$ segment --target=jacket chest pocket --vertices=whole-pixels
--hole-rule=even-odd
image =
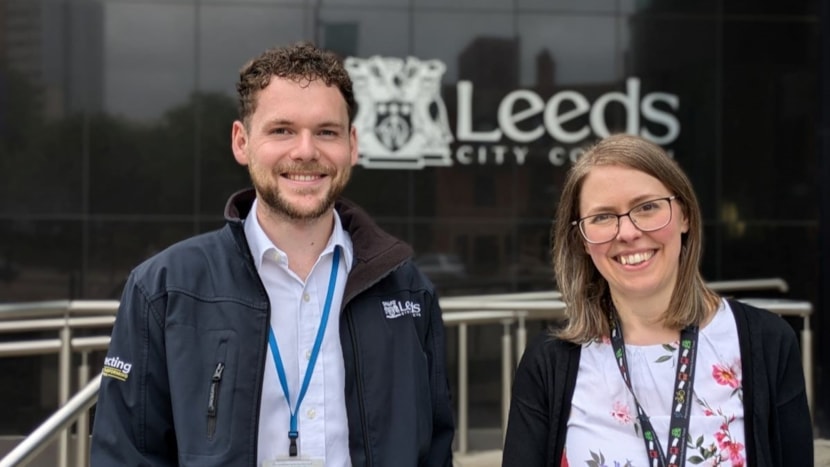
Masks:
[[[169,374],[171,390],[171,399],[180,454],[192,459],[204,456],[216,456],[225,453],[230,448],[234,431],[235,420],[233,408],[236,385],[238,344],[235,331],[229,330],[201,331],[187,327],[177,330],[173,348],[168,347]]]

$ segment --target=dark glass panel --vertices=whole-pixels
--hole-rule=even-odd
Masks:
[[[0,212],[57,213],[80,212],[83,208],[82,184],[84,179],[84,167],[89,135],[88,117],[102,111],[103,9],[98,2],[69,3],[63,2],[7,0],[0,7],[0,30],[4,31],[0,44],[0,201]]]
[[[565,88],[569,89],[608,83],[616,81],[619,76],[622,58],[620,47],[618,43],[620,31],[617,19],[611,15],[574,15],[564,16],[549,14],[520,14],[517,21],[520,49],[520,54],[514,59],[519,60],[520,72],[519,81],[522,86],[553,86],[559,89]],[[552,62],[551,76],[540,73],[538,58],[540,54],[547,54]]]
[[[38,115],[22,112],[5,131],[6,136],[0,142],[0,215],[58,215],[75,214],[83,211],[84,199],[83,183],[87,180],[84,174],[85,145],[89,142],[84,140],[89,131],[89,120],[81,116],[74,116],[63,119],[45,121]]]
[[[353,9],[359,11],[369,8],[382,7],[388,7],[392,9],[408,8],[410,0],[327,0],[323,3],[327,6],[344,7],[359,7]]]
[[[220,213],[215,216],[206,216],[201,218],[199,224],[199,233],[209,232],[215,230],[219,229],[225,226],[226,222]]]
[[[677,105],[674,109],[664,104],[657,108],[676,117],[678,125],[677,134],[673,141],[662,144],[673,156],[685,171],[693,183],[705,218],[716,217],[719,187],[719,167],[721,155],[719,150],[720,104],[719,97],[720,75],[718,23],[710,19],[695,17],[655,17],[637,13],[626,19],[631,39],[626,61],[627,75],[639,78],[643,98],[650,93],[665,93],[674,96]],[[667,133],[666,126],[646,120],[641,128],[664,137]]]
[[[621,3],[625,6],[620,7],[625,11],[636,11],[651,15],[667,17],[674,16],[692,16],[709,15],[714,16],[719,15],[722,8],[721,6],[724,2],[721,0],[683,0],[668,2],[657,0],[628,0]]]
[[[167,110],[185,102],[193,91],[197,76],[195,39],[196,13],[194,5],[160,4],[153,2],[107,2],[105,13],[105,27],[102,39],[106,45],[104,65],[105,83],[105,109],[108,114],[128,119],[136,123],[153,123],[162,118]]]
[[[41,219],[0,219],[0,302],[13,302],[59,300],[80,298],[84,280],[83,269],[83,224],[78,221],[55,219]]]
[[[474,12],[493,10],[497,10],[504,14],[513,11],[514,7],[514,0],[412,0],[412,4],[415,10],[420,12],[429,11],[442,11],[451,12],[455,11]]]
[[[198,204],[197,212],[201,215],[221,218],[227,198],[234,192],[251,185],[247,167],[241,166],[235,161],[231,146],[230,135],[233,122],[238,116],[234,100],[229,95],[216,92],[206,92],[194,96],[194,105],[197,109],[195,123],[198,129],[198,138],[196,142],[198,162],[198,176],[197,180]]]
[[[517,0],[517,6],[520,12],[531,12],[535,11],[556,14],[562,16],[573,14],[583,14],[587,13],[602,14],[625,14],[637,11],[663,15],[694,15],[709,14],[713,15],[719,13],[721,1],[715,0],[685,0],[666,2],[654,0]]]
[[[238,117],[236,85],[241,67],[249,60],[257,56],[270,47],[302,40],[306,32],[305,25],[310,17],[309,11],[294,5],[228,5],[206,4],[200,7],[198,28],[199,86],[202,91],[192,97],[187,106],[177,110],[181,115],[190,117],[187,135],[182,135],[183,141],[193,141],[190,136],[196,131],[195,141],[198,166],[197,190],[198,194],[198,211],[201,215],[220,218],[228,195],[251,184],[246,169],[236,164],[230,146],[231,125]]]
[[[0,359],[0,371],[6,384],[0,385],[0,397],[7,401],[13,401],[4,408],[3,415],[0,419],[0,435],[14,435],[29,434],[48,418],[58,408],[57,377],[57,356],[8,357]],[[37,339],[49,339],[57,337],[55,333],[47,336],[45,332],[34,334],[5,334],[0,337],[5,342],[31,341]]]
[[[704,222],[703,229],[703,239],[701,263],[700,271],[705,281],[726,280],[734,279],[722,275],[721,258],[720,251],[722,247],[722,240],[720,237],[720,226],[716,221]]]
[[[316,39],[322,46],[333,50],[343,56],[355,56],[366,58],[374,55],[407,57],[411,52],[411,19],[408,9],[395,6],[388,8],[358,8],[333,5],[329,2],[324,2],[315,21]]]
[[[268,7],[274,6],[281,9],[292,9],[305,6],[310,8],[311,1],[307,0],[268,0],[265,2],[258,0],[167,0],[157,0],[167,2],[175,2],[191,4],[197,4],[201,7],[210,7],[219,5],[223,7],[227,7],[233,9],[244,9],[252,7],[259,7],[267,4]],[[125,1],[123,0],[110,0],[113,1]],[[156,0],[143,0],[146,1],[158,1]],[[125,0],[129,2],[134,0]]]
[[[817,218],[818,212],[818,159],[814,156],[818,150],[815,129],[818,122],[818,101],[815,97],[818,81],[817,24],[800,22],[729,21],[724,25],[723,106],[723,189],[724,203],[733,204],[742,219],[767,219],[788,220]]]
[[[581,14],[588,13],[597,13],[612,14],[616,13],[621,9],[625,9],[632,8],[633,0],[627,0],[623,1],[617,0],[517,0],[516,5],[519,11],[523,13],[532,12],[538,12],[551,13],[560,16],[564,16],[575,13]]]
[[[193,213],[194,153],[194,115],[188,111],[189,105],[167,111],[165,117],[147,126],[138,126],[121,119],[104,116],[92,122],[92,137],[90,143],[89,211],[94,214],[148,214],[155,215]]]
[[[536,221],[525,220],[517,226],[515,241],[511,248],[511,254],[503,268],[511,284],[510,289],[516,291],[550,291],[556,289],[552,260],[550,254],[551,224],[552,220],[540,220]]]
[[[513,55],[515,48],[514,29],[511,23],[504,21],[504,14],[488,12],[416,10],[412,17],[412,37],[411,52],[405,51],[423,60],[439,59],[446,67],[442,82],[447,87],[454,88],[458,79],[470,79],[479,76],[492,80],[515,75],[514,65],[518,65],[519,57]],[[465,27],[458,27],[461,23]]]
[[[226,94],[231,100],[234,110],[236,106],[236,83],[239,77],[239,71],[245,63],[270,47],[287,44],[307,38],[313,17],[311,13],[294,2],[292,6],[275,4],[273,2],[257,3],[248,2],[248,4],[206,3],[200,7],[197,32],[198,42],[199,89],[205,92]]]
[[[107,45],[104,57],[106,115],[91,123],[89,148],[90,172],[89,190],[90,196],[89,210],[93,213],[122,214],[189,214],[194,210],[194,180],[196,171],[194,121],[192,98],[195,81],[195,14],[192,5],[162,5],[151,3],[110,2],[106,5],[104,41]]]
[[[84,285],[84,297],[91,299],[120,299],[125,282],[131,270],[143,261],[173,244],[195,234],[194,223],[173,218],[156,218],[152,219],[118,220],[104,220],[92,222],[89,232],[89,260]]]
[[[780,277],[788,283],[790,289],[787,296],[799,300],[807,300],[814,304],[818,303],[817,293],[819,289],[817,272],[819,267],[817,252],[818,248],[818,223],[814,221],[788,224],[780,223],[761,224],[752,222],[724,224],[723,229],[723,238],[721,274],[722,279],[742,279]]]
[[[354,169],[351,181],[343,195],[358,203],[374,216],[381,216],[392,219],[410,217],[414,219],[434,217],[439,204],[440,189],[436,184],[436,173],[438,169],[428,168],[416,171],[400,170],[367,169],[359,166]]]
[[[723,3],[723,10],[725,15],[749,15],[753,16],[760,15],[773,18],[788,15],[792,15],[801,16],[804,20],[813,15],[812,21],[819,13],[819,8],[820,2],[825,0],[790,0],[786,1],[768,0],[730,0]]]
[[[416,262],[433,281],[443,296],[535,290],[551,290],[554,284],[548,251],[548,241],[550,230],[549,221],[515,223],[500,217],[473,220],[451,219],[439,222],[420,222],[414,225],[412,231],[414,235],[411,242],[415,250]]]

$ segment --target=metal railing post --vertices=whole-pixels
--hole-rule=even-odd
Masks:
[[[89,411],[84,411],[78,418],[76,424],[76,461],[75,465],[79,467],[88,465],[89,424]],[[90,375],[89,358],[89,352],[84,350],[81,354],[81,363],[78,370],[78,377],[79,385],[82,389],[88,383]]]
[[[513,348],[511,328],[513,321],[512,319],[506,319],[501,321],[503,326],[502,343],[502,392],[501,411],[502,441],[506,433],[511,395],[511,387],[513,372],[512,346]]]
[[[64,316],[66,321],[59,333],[61,344],[58,362],[58,393],[59,407],[63,407],[69,399],[70,391],[70,370],[72,353],[71,344],[71,331],[69,323],[69,313],[68,309]],[[57,456],[58,456],[56,465],[60,467],[68,467],[69,429],[66,427],[60,431]]]
[[[458,433],[459,439],[457,452],[463,454],[467,452],[468,446],[468,368],[467,335],[467,323],[460,323],[458,326],[458,381],[459,390],[458,423]]]
[[[805,382],[807,399],[810,412],[812,418],[814,410],[813,376],[812,333],[809,316],[803,316],[803,328],[801,332],[801,338],[802,364],[804,371]]]
[[[516,363],[518,364],[523,354],[527,344],[527,336],[526,321],[527,311],[518,313],[518,321],[516,333]]]

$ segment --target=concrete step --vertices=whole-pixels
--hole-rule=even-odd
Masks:
[[[491,449],[502,444],[498,441],[501,433],[498,429],[474,429],[470,431],[469,451],[463,454],[455,453],[453,467],[501,467],[501,449]],[[52,442],[26,467],[54,467],[56,463],[56,443]],[[818,438],[815,442],[815,467],[830,467],[830,440]],[[13,449],[24,438],[20,436],[0,436],[0,459]],[[72,454],[74,444],[70,438],[70,466],[74,461]]]
[[[830,440],[824,439],[820,439],[815,441],[815,467],[830,467]]]
[[[490,451],[471,452],[464,454],[455,454],[453,460],[453,467],[501,467],[502,450],[492,450]]]
[[[484,451],[474,451],[463,454],[455,454],[453,463],[454,467],[500,467],[502,450],[486,450]],[[815,440],[815,467],[830,467],[830,440],[822,439]]]

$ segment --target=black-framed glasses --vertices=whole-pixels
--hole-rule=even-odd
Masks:
[[[619,234],[620,219],[627,216],[635,227],[644,232],[656,231],[668,225],[672,217],[672,201],[678,196],[669,196],[643,202],[633,207],[627,212],[621,214],[609,213],[602,213],[584,217],[580,219],[572,221],[570,225],[577,225],[584,239],[590,244],[598,244],[610,242]]]

